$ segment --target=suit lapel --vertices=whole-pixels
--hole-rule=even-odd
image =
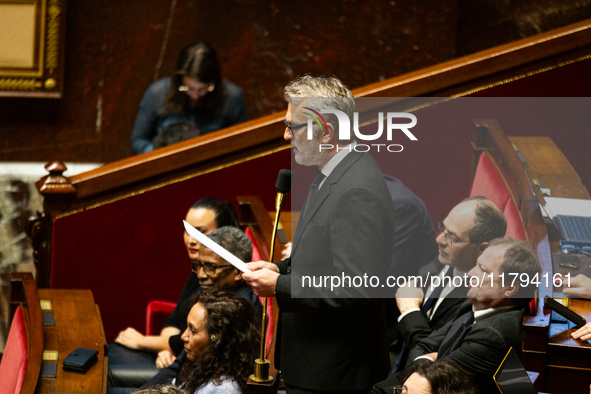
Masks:
[[[429,283],[427,283],[427,275],[431,276],[437,276],[441,271],[444,267],[444,265],[440,263],[438,257],[436,259],[423,267],[419,270],[419,274],[423,279],[424,283],[423,290],[426,291],[429,286]]]
[[[445,313],[455,306],[456,310],[466,299],[467,293],[467,289],[463,287],[457,287],[452,290],[450,294],[445,297],[439,306],[435,311],[431,318],[431,321],[435,321],[439,318],[441,314]],[[456,299],[462,299],[463,301],[457,303]]]
[[[300,217],[294,236],[293,245],[293,250],[295,251],[303,232],[311,219],[329,195],[333,184],[337,183],[346,171],[356,162],[360,159],[362,155],[361,153],[351,152],[346,155],[325,180],[314,199],[306,209],[304,217]]]

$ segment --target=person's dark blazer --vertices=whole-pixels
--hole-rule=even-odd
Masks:
[[[456,348],[450,348],[444,353],[437,355],[437,360],[445,359],[454,361],[459,367],[477,382],[482,393],[499,393],[492,378],[504,358],[510,347],[514,347],[518,352],[521,348],[522,338],[522,327],[525,307],[515,307],[498,313],[476,322],[468,327],[463,334],[460,345]],[[411,350],[409,357],[409,364],[419,356],[437,351],[442,347],[448,347],[446,342],[451,341],[471,312],[472,305],[469,300],[460,307],[462,311],[468,311],[455,320],[450,322],[440,329],[435,331]]]
[[[421,269],[438,257],[438,246],[435,240],[438,237],[425,205],[422,200],[403,184],[400,180],[388,175],[384,175],[386,185],[393,201],[396,219],[395,224],[394,249],[391,262],[391,270],[390,275],[407,277],[411,275],[417,275]]]
[[[395,234],[393,238],[394,248],[390,266],[390,275],[394,277],[407,277],[419,274],[420,270],[438,257],[438,247],[436,241],[436,232],[425,205],[422,200],[409,189],[399,180],[388,175],[383,175],[394,205],[395,215]],[[401,350],[401,337],[397,329],[398,324],[397,320],[400,314],[394,298],[386,298],[387,324],[387,332],[391,361],[396,360]],[[395,289],[391,289],[391,294],[395,294]]]
[[[464,287],[458,287],[445,297],[434,313],[430,321],[428,321],[424,314],[420,311],[415,311],[408,314],[402,318],[398,324],[398,331],[409,349],[411,349],[421,341],[426,338],[434,331],[444,326],[457,316],[459,307],[467,300],[467,294],[468,288]],[[438,275],[444,266],[437,259],[421,270],[420,274],[424,279],[428,270],[433,275]],[[427,282],[424,288],[425,293],[429,285]],[[453,270],[453,266],[449,268]]]
[[[377,381],[384,379],[390,369],[385,332],[385,315],[383,299],[369,298],[365,288],[340,289],[337,295],[324,288],[318,289],[315,297],[297,298],[295,293],[301,290],[301,275],[311,272],[333,275],[359,276],[376,274],[387,275],[392,249],[392,237],[394,233],[394,211],[392,201],[378,166],[369,154],[350,152],[336,167],[325,181],[315,198],[302,212],[294,237],[291,257],[277,264],[281,272],[276,285],[276,297],[280,310],[275,358],[275,362],[287,384],[307,389],[339,391],[369,389]]]

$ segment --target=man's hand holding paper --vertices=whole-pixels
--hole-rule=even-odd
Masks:
[[[251,287],[255,293],[260,297],[274,297],[276,282],[279,275],[279,268],[274,264],[263,261],[259,261],[246,264],[247,268],[253,272],[243,272],[243,278]]]

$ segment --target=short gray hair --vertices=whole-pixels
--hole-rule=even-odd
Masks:
[[[355,106],[355,101],[352,93],[338,78],[322,76],[314,77],[307,75],[303,75],[290,82],[284,89],[284,97],[287,101],[297,105],[305,98],[310,98],[309,102],[311,107],[318,111],[325,109],[336,109],[345,113],[352,123],[354,118]],[[339,130],[339,125],[337,116],[333,114],[323,114],[327,123],[332,123],[337,134]]]
[[[473,196],[465,199],[461,202],[472,201],[476,201],[476,206],[474,211],[475,215],[475,224],[470,231],[469,234],[470,241],[474,243],[488,242],[496,238],[501,238],[505,236],[507,225],[506,219],[503,213],[491,200],[484,196]]]
[[[511,238],[497,238],[489,242],[489,247],[498,246],[507,246],[504,256],[504,259],[499,268],[499,272],[505,274],[505,284],[509,280],[513,281],[513,276],[517,273],[517,282],[520,283],[520,289],[513,298],[533,298],[537,286],[531,284],[526,287],[521,286],[520,277],[523,273],[527,275],[529,284],[533,280],[536,274],[540,274],[542,270],[534,251],[529,244],[522,241]]]
[[[234,227],[225,226],[217,229],[207,235],[212,240],[240,259],[245,262],[250,262],[252,259],[253,246],[250,240],[241,230]]]

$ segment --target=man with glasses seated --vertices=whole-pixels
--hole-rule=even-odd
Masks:
[[[201,245],[199,249],[198,257],[191,262],[191,268],[198,278],[201,291],[210,291],[214,289],[232,291],[244,298],[253,305],[258,316],[262,316],[262,305],[250,287],[242,278],[242,273],[226,261],[206,247]],[[243,261],[250,262],[252,258],[252,244],[249,238],[240,230],[234,227],[225,226],[217,229],[207,235],[212,240]],[[185,287],[179,299],[177,306],[165,324],[165,327],[173,325],[179,329],[181,334],[187,329],[186,321],[192,305],[190,299],[197,290]],[[176,356],[183,350],[183,342],[178,334],[178,342],[174,338],[168,341]],[[159,369],[163,367],[156,365]]]
[[[519,352],[523,339],[522,327],[524,315],[529,312],[529,302],[534,296],[537,288],[535,280],[541,273],[541,268],[532,248],[524,242],[510,238],[497,238],[489,242],[484,252],[478,257],[476,266],[472,268],[468,274],[470,288],[467,294],[468,300],[461,305],[455,318],[440,329],[434,331],[410,350],[406,367],[411,368],[422,360],[441,361],[449,360],[453,362],[475,382],[480,393],[499,393],[498,388],[493,377],[511,347]],[[390,382],[396,386],[402,373],[390,375]],[[519,280],[505,280],[509,277],[519,278]],[[383,392],[393,392],[383,386]]]
[[[463,286],[463,276],[475,266],[477,258],[482,254],[492,239],[504,237],[506,230],[506,221],[504,215],[492,201],[482,196],[475,196],[466,199],[452,209],[445,219],[438,223],[439,234],[436,239],[439,249],[439,257],[420,271],[420,276],[428,278],[422,287],[412,284],[399,288],[396,294],[396,302],[400,311],[397,329],[405,344],[403,349],[394,365],[393,372],[397,372],[405,365],[409,350],[423,339],[429,336],[433,330],[441,328],[455,316],[458,306],[465,301],[468,288]]]
[[[262,305],[258,297],[253,292],[251,288],[243,279],[240,271],[222,258],[201,244],[197,258],[191,262],[191,269],[197,276],[201,291],[209,292],[213,289],[232,291],[244,298],[253,305],[258,316],[262,316]],[[252,244],[249,238],[239,229],[227,226],[219,228],[206,236],[246,263],[252,260]],[[165,327],[178,320],[178,327],[182,334],[186,329],[186,320],[192,305],[190,300],[195,291],[185,288],[179,299],[177,306],[166,323]],[[177,354],[183,350],[183,342],[180,340],[178,348],[172,350]],[[174,342],[170,340],[170,344],[174,346]]]
[[[206,292],[216,289],[232,291],[246,300],[253,305],[257,316],[262,316],[262,305],[250,287],[242,278],[241,272],[202,244],[195,260],[191,261],[191,269],[196,274],[199,281],[199,288],[194,288],[190,286],[185,286],[175,309],[165,324],[165,327],[177,327],[181,334],[173,335],[169,340],[169,345],[175,356],[182,352],[184,343],[180,338],[182,333],[187,329],[187,317],[192,306],[190,301],[193,294],[200,290]],[[243,261],[250,262],[252,258],[252,244],[249,238],[238,228],[226,226],[217,229],[207,235],[212,240]],[[125,364],[117,365],[109,364],[109,387],[139,387],[159,371],[154,368],[152,363],[149,370],[140,366],[135,368]],[[161,369],[169,365],[174,359],[165,365],[157,358],[156,367]]]

